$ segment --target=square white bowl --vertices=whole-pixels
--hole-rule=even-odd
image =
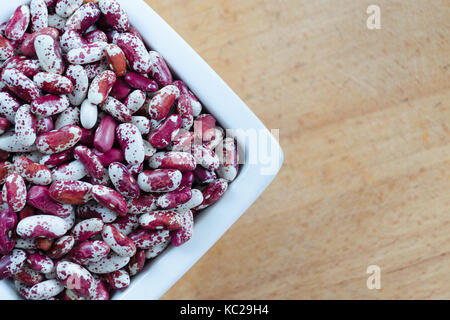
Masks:
[[[154,50],[160,52],[177,78],[183,80],[199,99],[204,107],[212,114],[224,128],[252,130],[270,139],[270,155],[266,155],[264,163],[254,158],[256,150],[250,150],[245,134],[241,132],[236,135],[238,145],[244,145],[245,163],[241,165],[239,176],[230,185],[224,196],[216,204],[205,210],[196,218],[193,238],[181,247],[170,247],[157,258],[150,262],[140,274],[132,278],[131,286],[124,291],[115,293],[113,299],[143,300],[158,299],[201,258],[232,225],[254,202],[273,180],[280,169],[283,161],[283,153],[279,144],[264,125],[246,105],[218,75],[209,66],[167,23],[142,0],[119,0],[129,17],[131,23],[141,34],[149,46]],[[27,4],[31,0],[4,1],[0,14],[0,22],[6,21],[18,5]],[[0,300],[20,299],[10,280],[0,281]],[[263,171],[268,162],[274,164],[269,173]]]

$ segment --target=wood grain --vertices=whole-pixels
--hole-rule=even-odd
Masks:
[[[260,198],[208,253],[165,295],[163,299],[337,299],[450,298],[450,107],[450,3],[446,0],[376,1],[381,8],[381,30],[368,30],[366,8],[375,1],[333,0],[302,1],[298,0],[146,0],[150,5],[177,30],[244,100],[269,128],[279,128],[281,144],[285,153],[285,164],[278,177]],[[381,290],[368,290],[366,268],[374,264],[381,267]]]

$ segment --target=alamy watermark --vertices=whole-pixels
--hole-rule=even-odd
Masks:
[[[374,290],[374,289],[378,290],[381,289],[381,268],[377,265],[369,265],[365,273],[370,274],[366,282],[366,285],[369,290]]]
[[[273,129],[269,131],[264,128],[260,129],[250,128],[235,128],[223,129],[203,127],[202,121],[195,121],[193,132],[182,129],[175,136],[171,147],[173,151],[184,152],[191,153],[198,162],[202,164],[202,158],[209,159],[216,156],[221,166],[258,166],[261,175],[275,175],[280,168],[282,156],[279,145],[279,137],[280,133],[279,129]],[[201,145],[208,147],[205,149],[197,149],[193,147]],[[215,154],[210,156],[208,150],[212,150]]]
[[[377,30],[381,29],[381,10],[379,6],[374,4],[368,6],[366,12],[369,16],[366,21],[366,25],[369,30]]]

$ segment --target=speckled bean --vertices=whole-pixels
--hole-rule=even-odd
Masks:
[[[35,50],[41,66],[44,71],[58,74],[62,74],[65,68],[62,56],[61,49],[58,43],[55,39],[48,35],[38,35],[35,39],[34,44]]]
[[[90,290],[94,283],[94,279],[89,271],[78,264],[72,262],[66,261],[60,261],[56,266],[56,278],[67,288],[82,296],[90,296]]]
[[[115,98],[110,96],[109,95],[104,103],[100,105],[101,109],[112,116],[115,119],[120,122],[131,122],[132,118],[129,110],[124,104]]]
[[[86,266],[88,270],[94,273],[101,274],[107,274],[121,269],[127,265],[130,260],[130,257],[123,257],[118,255],[114,253],[111,253],[106,257],[97,262],[89,264]]]
[[[104,172],[104,168],[100,160],[96,154],[91,150],[85,146],[77,146],[74,150],[74,158],[84,164],[86,170],[90,176],[98,179],[102,177]]]
[[[37,130],[36,125],[36,120],[35,116],[31,113],[31,109],[29,105],[22,105],[17,111],[15,119],[15,131],[17,136],[20,140],[22,145],[27,146],[31,146],[35,142]]]
[[[145,159],[145,151],[141,134],[136,126],[130,123],[125,123],[118,126],[116,130],[116,134],[117,140],[121,146],[124,153],[125,159],[128,163],[133,165],[142,163]]]
[[[132,257],[136,252],[136,246],[132,240],[123,234],[115,227],[111,225],[106,225],[103,229],[102,233],[102,237],[104,241],[108,244],[112,251],[113,251],[120,256],[127,257]]]
[[[105,223],[110,223],[114,222],[117,218],[118,214],[110,209],[98,203],[91,201],[84,205],[78,206],[77,210],[77,214],[78,218],[83,219],[97,218],[101,219]]]
[[[2,197],[4,201],[8,204],[9,208],[15,212],[19,212],[25,207],[27,199],[27,191],[24,179],[20,175],[16,173],[12,173],[6,177],[4,185],[2,191]]]
[[[73,207],[68,204],[64,204],[56,202],[50,195],[49,188],[42,186],[32,186],[28,191],[28,196],[27,203],[37,209],[44,213],[57,216],[61,218],[66,218],[70,216],[73,211]]]
[[[75,239],[73,236],[67,235],[55,240],[51,248],[47,253],[48,256],[53,259],[59,259],[64,256],[71,251],[75,243]]]
[[[181,118],[178,114],[174,114],[167,117],[149,136],[148,140],[152,146],[158,149],[164,149],[170,144],[177,134],[181,126],[182,122]]]
[[[171,107],[179,97],[180,93],[179,89],[175,86],[169,85],[159,90],[151,100],[148,107],[148,112],[152,118],[156,120],[160,120],[164,119],[167,115]]]
[[[0,258],[0,280],[8,278],[18,273],[24,265],[26,261],[26,255],[25,251],[18,249],[14,249],[11,253]]]
[[[141,189],[145,192],[169,192],[175,190],[180,186],[182,175],[180,171],[175,169],[157,169],[159,170],[148,171],[144,171],[138,175],[138,184]]]
[[[89,81],[88,76],[86,70],[82,66],[78,65],[70,65],[66,71],[66,77],[70,79],[74,86],[72,92],[67,95],[68,98],[71,104],[75,106],[79,106],[85,99],[87,95],[89,87]]]
[[[69,259],[74,262],[81,265],[85,265],[97,262],[104,258],[108,255],[110,251],[110,247],[106,242],[102,241],[94,240],[96,241],[86,241],[79,244],[74,247],[71,251],[69,255]]]
[[[140,195],[140,190],[135,178],[131,175],[126,166],[119,162],[115,162],[110,164],[108,170],[111,181],[115,187],[117,191],[118,191],[126,198],[138,198]]]
[[[50,197],[60,203],[64,204],[75,205],[79,205],[86,204],[92,198],[90,192],[92,185],[86,182],[82,181],[56,181],[52,183],[49,189],[49,193]]]
[[[71,234],[77,242],[78,241],[83,241],[87,240],[96,235],[101,233],[104,227],[104,224],[102,220],[97,218],[92,218],[90,219],[82,220],[74,226],[71,232]]]
[[[82,133],[82,129],[77,126],[73,125],[68,125],[58,130],[54,130],[44,134],[40,135],[36,140],[36,145],[39,151],[44,154],[53,154],[62,152],[72,148],[74,146],[80,141]]]
[[[98,185],[94,185],[91,190],[91,194],[96,201],[115,212],[121,216],[125,216],[127,213],[127,203],[121,194],[114,190],[110,188],[103,186]]]
[[[149,161],[149,166],[154,169],[177,169],[183,171],[191,171],[195,170],[196,166],[196,162],[194,158],[190,153],[184,152],[157,152]]]
[[[16,231],[19,236],[25,239],[32,239],[42,237],[54,239],[65,235],[68,230],[65,221],[61,218],[56,216],[48,215],[37,215],[29,217],[22,220],[18,223]]]
[[[14,166],[17,173],[18,173],[26,180],[36,185],[49,185],[52,181],[52,175],[50,170],[47,166],[36,163],[24,156],[19,156],[21,157],[16,158],[14,162]]]

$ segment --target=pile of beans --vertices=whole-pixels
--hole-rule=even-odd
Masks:
[[[0,222],[0,279],[12,278],[19,293],[28,300],[62,300],[109,299],[111,291],[127,289],[131,278],[143,270],[146,260],[156,258],[169,244],[180,246],[191,239],[195,215],[221,198],[239,171],[235,139],[227,138],[213,116],[203,111],[201,103],[181,80],[175,80],[162,56],[146,47],[139,32],[130,25],[127,15],[116,0],[85,1],[81,0],[32,0],[29,4],[19,6],[8,21],[0,25],[0,58],[3,62],[0,71],[0,183],[2,187]]]

